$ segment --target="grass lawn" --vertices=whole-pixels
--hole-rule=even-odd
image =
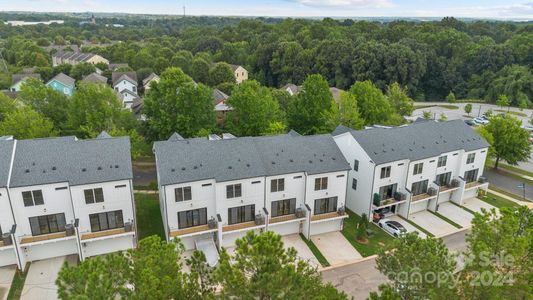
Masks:
[[[373,233],[368,239],[368,244],[362,244],[356,241],[356,235],[357,225],[361,217],[348,209],[347,212],[350,218],[344,219],[344,226],[342,232],[345,237],[360,254],[364,257],[370,256],[378,253],[378,249],[382,248],[392,242],[395,239],[376,225],[370,221],[369,228]]]
[[[29,267],[31,263],[26,263],[26,268],[24,274],[17,270],[13,279],[7,298],[9,300],[14,300],[19,299],[21,298],[21,294],[23,289]]]
[[[507,207],[519,207],[519,204],[516,203],[512,201],[510,201],[501,197],[488,192],[486,196],[479,197],[479,199],[489,204],[498,208]]]
[[[494,111],[499,112],[506,113],[522,117],[527,117],[527,114],[525,113],[513,111],[501,110],[503,109],[498,109]]]
[[[325,267],[330,266],[330,264],[327,260],[314,243],[310,240],[306,239],[304,235],[303,234],[299,234],[302,239],[307,245],[313,254],[317,259],[322,266]]]
[[[158,194],[144,194],[136,193],[135,197],[137,220],[137,227],[140,240],[141,239],[153,235],[159,235],[163,239],[165,239],[164,229],[159,205]]]
[[[418,109],[422,109],[434,107],[440,107],[442,108],[454,110],[459,109],[459,107],[455,105],[445,104],[441,104],[443,105],[417,105],[413,108]]]

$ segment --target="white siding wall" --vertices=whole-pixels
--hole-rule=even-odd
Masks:
[[[312,214],[314,214],[314,204],[316,199],[319,199],[331,197],[338,197],[337,208],[341,207],[345,205],[346,191],[347,171],[340,171],[342,172],[325,173],[313,175],[309,175],[307,179],[306,203],[307,203],[311,209]],[[328,177],[328,185],[327,189],[315,191],[315,178]]]
[[[114,84],[114,89],[117,90],[118,88],[118,92],[122,92],[125,88],[126,89],[134,93],[135,94],[137,94],[137,90],[134,84],[126,80],[123,80],[121,81],[115,85]]]
[[[402,160],[383,164],[377,166],[374,177],[374,188],[372,192],[372,202],[374,193],[379,193],[380,187],[395,184],[397,184],[397,191],[404,191],[406,186],[406,178],[408,170],[407,169],[409,164],[409,160]],[[385,178],[381,178],[381,168],[391,166],[391,170],[390,177]]]
[[[3,188],[0,188],[0,226],[2,230],[3,234],[4,233],[10,232],[11,229],[14,224],[13,216],[11,210],[8,197],[7,189]]]
[[[294,173],[292,174],[288,174],[277,176],[266,177],[266,204],[265,206],[271,217],[272,213],[271,209],[271,203],[275,201],[287,199],[296,198],[296,208],[304,208],[305,204],[304,202],[305,190],[305,173]],[[271,192],[271,180],[276,179],[281,179],[284,178],[284,191],[275,192]]]
[[[461,158],[461,167],[459,172],[459,176],[463,177],[465,172],[471,170],[478,169],[478,178],[482,176],[483,174],[484,166],[486,159],[487,153],[487,149],[485,148],[486,149],[481,149],[473,151],[468,152],[464,152]],[[468,155],[468,154],[472,153],[475,153],[475,158],[474,162],[470,164],[466,164]]]
[[[408,175],[405,186],[410,190],[412,189],[412,184],[421,181],[428,180],[428,189],[432,185],[435,180],[436,173],[437,169],[437,163],[438,157],[432,157],[430,158],[416,161],[412,161],[409,165]],[[423,162],[422,173],[414,175],[414,171],[415,165],[419,164]]]
[[[263,213],[264,201],[264,185],[265,177],[257,177],[253,178],[233,181],[221,182],[216,182],[216,210],[221,216],[223,226],[228,225],[228,208],[250,205],[255,204],[255,215]],[[226,194],[226,186],[228,185],[242,183],[242,197],[233,198],[227,199]],[[257,183],[251,183],[259,181]]]

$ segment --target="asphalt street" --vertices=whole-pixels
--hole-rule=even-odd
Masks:
[[[520,180],[513,177],[502,175],[502,173],[497,170],[490,168],[484,170],[483,176],[487,178],[488,182],[492,185],[505,190],[516,195],[523,196],[523,188],[518,187],[525,183],[525,194],[527,199],[533,199],[533,185]]]

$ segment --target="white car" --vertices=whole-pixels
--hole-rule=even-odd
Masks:
[[[403,225],[396,221],[391,220],[387,219],[383,219],[378,222],[379,227],[383,228],[385,231],[396,237],[397,237],[403,234],[407,233],[407,231],[403,226]]]
[[[489,122],[489,120],[485,118],[481,117],[478,117],[473,120],[473,121],[477,123],[477,124],[484,125],[488,124]]]

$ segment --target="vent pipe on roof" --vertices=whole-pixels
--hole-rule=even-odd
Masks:
[[[222,139],[234,139],[237,137],[235,136],[230,133],[223,133],[222,135]]]

